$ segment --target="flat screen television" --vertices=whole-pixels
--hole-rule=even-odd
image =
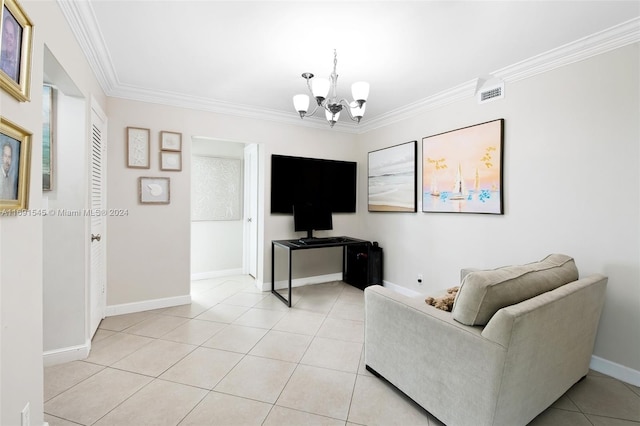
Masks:
[[[356,213],[356,207],[357,162],[355,162],[288,156],[273,154],[271,164],[271,213],[277,213],[292,214],[294,205],[310,204],[316,206],[326,206],[332,213]]]
[[[294,228],[296,232],[306,231],[309,239],[313,238],[313,230],[332,230],[332,213],[328,208],[321,206],[316,206],[309,204],[298,204],[293,206]]]

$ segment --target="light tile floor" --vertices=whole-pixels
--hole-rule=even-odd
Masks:
[[[89,359],[45,368],[45,419],[51,426],[76,425],[417,425],[442,425],[439,421],[385,382],[378,379],[365,370],[363,362],[363,330],[364,308],[362,291],[340,282],[294,288],[291,310],[270,293],[258,291],[250,277],[240,276],[192,282],[193,302],[189,305],[106,318],[94,338]],[[537,426],[620,426],[640,424],[640,389],[592,371],[586,379],[575,385],[552,406],[530,424]]]

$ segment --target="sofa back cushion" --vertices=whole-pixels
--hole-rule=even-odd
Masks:
[[[468,325],[486,325],[493,315],[501,308],[515,304],[551,290],[578,279],[578,272],[573,258],[560,254],[551,254],[540,261],[524,265],[502,267],[492,270],[475,271],[466,275],[462,282],[452,310],[453,318],[459,322]]]

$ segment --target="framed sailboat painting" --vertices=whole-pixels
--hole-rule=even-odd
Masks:
[[[483,123],[423,138],[422,143],[422,212],[482,213],[487,214],[503,214],[503,188],[502,175],[504,134],[504,118]]]

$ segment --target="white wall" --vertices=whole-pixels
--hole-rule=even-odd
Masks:
[[[241,216],[239,220],[191,221],[191,278],[197,279],[241,273],[243,265],[243,221]],[[241,143],[220,141],[200,138],[194,138],[192,142],[192,155],[226,158],[234,158],[243,161],[245,144]]]
[[[83,210],[86,206],[87,182],[86,178],[87,164],[87,151],[84,138],[86,131],[82,122],[78,123],[77,117],[82,116],[85,109],[85,100],[67,96],[58,89],[56,98],[57,104],[57,118],[54,143],[53,189],[42,194],[48,209],[57,214],[45,216],[43,223],[43,343],[45,352],[55,352],[63,349],[86,344],[85,325],[86,314],[85,259],[87,218],[83,215]]]
[[[365,237],[379,241],[384,250],[384,281],[421,293],[430,293],[459,283],[459,269],[466,267],[490,268],[534,261],[554,251],[574,256],[581,275],[601,272],[609,277],[607,296],[595,348],[596,356],[635,370],[636,380],[640,379],[640,237],[640,125],[639,45],[635,44],[528,79],[507,84],[505,99],[481,105],[469,98],[360,136],[360,161],[364,162],[369,151],[417,139],[420,153],[423,137],[499,118],[505,118],[504,167],[504,216],[420,212],[416,214],[364,213]],[[361,175],[359,205],[362,212],[366,211],[366,178]],[[416,275],[424,274],[423,286],[417,285]]]
[[[0,217],[0,321],[2,329],[0,340],[0,424],[20,424],[20,412],[29,402],[31,414],[31,425],[43,424],[43,217]],[[101,106],[105,106],[105,97],[90,69],[88,64],[59,9],[53,0],[33,2],[21,2],[22,7],[34,24],[31,87],[31,101],[21,103],[0,89],[0,114],[33,133],[29,192],[29,209],[38,209],[42,207],[42,185],[41,174],[42,152],[41,146],[42,130],[42,96],[40,88],[43,82],[43,59],[45,42],[87,99],[93,95]],[[87,108],[76,120],[88,122],[90,113]]]
[[[118,308],[133,304],[138,308],[160,303],[184,300],[190,289],[190,160],[192,152],[191,139],[198,137],[242,143],[260,143],[259,174],[262,183],[259,192],[260,219],[259,226],[258,284],[270,283],[271,239],[295,238],[292,216],[270,215],[270,158],[273,153],[291,155],[356,161],[357,157],[355,135],[335,133],[328,127],[320,130],[186,109],[111,98],[108,105],[109,127],[108,203],[110,208],[129,209],[129,217],[108,219],[109,231],[107,305]],[[125,130],[128,125],[151,129],[151,170],[130,169],[125,166]],[[160,172],[158,165],[158,137],[162,129],[183,133],[183,172]],[[137,197],[137,180],[138,176],[167,176],[171,178],[171,205],[139,205]],[[355,214],[341,214],[334,217],[334,233],[358,236],[359,223]],[[341,270],[342,264],[329,254],[318,254],[317,261],[325,270],[313,270],[312,275],[335,273]],[[329,261],[322,261],[323,256],[328,256]],[[361,165],[358,173],[364,173]]]
[[[166,108],[156,105],[133,103],[111,98],[108,102],[108,140],[107,200],[108,208],[128,210],[128,216],[108,218],[107,275],[107,308],[113,310],[113,306],[150,300],[183,298],[189,295],[190,212],[189,173],[191,150],[190,135],[185,133],[182,118],[173,114]],[[150,128],[150,169],[135,169],[126,167],[126,126]],[[159,136],[162,130],[182,133],[182,171],[160,171],[159,160],[160,147]],[[170,177],[170,204],[139,204],[139,177]]]

